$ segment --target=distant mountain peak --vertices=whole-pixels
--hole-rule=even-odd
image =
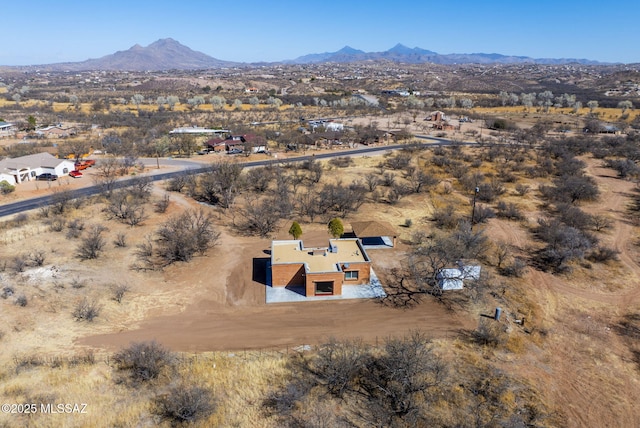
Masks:
[[[195,51],[171,38],[162,38],[145,47],[136,44],[127,50],[118,52],[99,58],[77,63],[68,63],[60,66],[67,70],[116,70],[139,71],[152,71],[178,69],[182,70],[197,69],[204,69],[224,66],[235,65],[236,63],[218,60],[203,53]]]
[[[364,51],[353,48],[347,45],[338,51],[334,53],[339,54],[358,54],[365,53]]]

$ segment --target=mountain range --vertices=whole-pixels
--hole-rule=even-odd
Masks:
[[[192,49],[170,38],[164,38],[144,47],[137,44],[127,50],[118,52],[95,59],[90,59],[80,62],[71,62],[36,66],[40,69],[59,71],[106,70],[137,71],[189,70],[240,66],[252,64],[220,60]],[[348,63],[364,61],[387,61],[416,64],[423,63],[448,64],[463,64],[467,63],[486,64],[514,64],[521,63],[544,64],[558,64],[575,63],[592,65],[601,63],[585,59],[562,58],[558,59],[547,58],[537,59],[524,56],[510,56],[493,53],[451,54],[441,54],[416,47],[410,48],[401,44],[397,44],[389,50],[381,52],[366,52],[346,46],[338,51],[304,55],[294,59],[279,62],[289,64]]]

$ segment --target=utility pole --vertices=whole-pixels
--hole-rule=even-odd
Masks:
[[[475,187],[475,189],[473,197],[472,209],[471,224],[471,231],[473,228],[473,226],[475,222],[475,213],[476,197],[479,192],[479,187]]]

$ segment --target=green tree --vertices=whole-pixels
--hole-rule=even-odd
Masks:
[[[341,220],[338,218],[333,218],[328,224],[328,229],[331,235],[335,238],[339,238],[344,232],[344,227]]]
[[[35,130],[36,128],[37,122],[36,124],[36,119],[33,115],[29,115],[28,120],[27,118],[28,125],[28,129],[31,130]]]
[[[7,194],[11,193],[15,191],[15,186],[11,185],[8,181],[4,180],[0,182],[0,193],[3,194]]]
[[[622,115],[623,114],[627,111],[625,110],[631,109],[633,108],[633,104],[632,102],[628,100],[623,100],[625,101],[620,101],[618,104],[618,109],[619,107],[622,111]]]
[[[297,240],[302,234],[302,230],[301,227],[298,222],[294,221],[291,226],[288,232],[293,238]]]

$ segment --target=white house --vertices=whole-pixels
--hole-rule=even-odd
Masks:
[[[341,123],[333,122],[326,122],[324,125],[326,131],[332,131],[334,132],[343,131],[344,127],[345,126]]]
[[[66,159],[59,159],[48,153],[44,152],[11,159],[7,158],[0,161],[0,176],[12,178],[13,180],[6,179],[11,185],[27,181],[35,180],[38,175],[45,173],[51,173],[60,176],[66,175],[71,171],[75,169],[75,165],[73,161]]]
[[[0,136],[9,136],[14,134],[15,130],[14,124],[2,121],[0,121]]]

